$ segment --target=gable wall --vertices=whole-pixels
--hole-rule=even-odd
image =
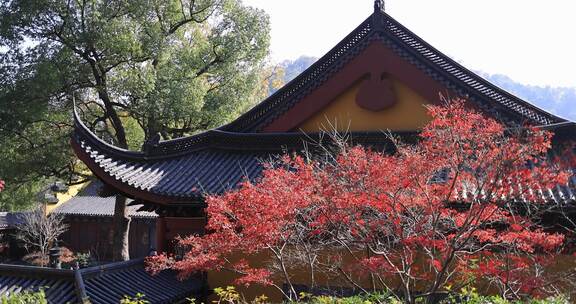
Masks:
[[[311,91],[287,111],[277,117],[262,130],[264,133],[307,131],[312,132],[329,126],[328,121],[338,122],[338,129],[343,130],[350,124],[350,131],[375,131],[389,129],[395,131],[415,131],[430,121],[423,105],[440,103],[439,93],[448,96],[458,96],[420,70],[413,64],[393,52],[390,48],[380,41],[373,41],[369,46],[326,80],[323,84]]]
[[[298,129],[305,132],[328,131],[335,129],[339,131],[379,131],[383,130],[402,131],[411,131],[418,130],[431,120],[424,105],[429,104],[427,100],[408,86],[396,79],[392,78],[391,81],[394,94],[397,102],[388,108],[378,111],[367,110],[359,106],[356,101],[357,95],[362,84],[362,80],[358,82],[335,99],[327,106],[319,112],[299,126]]]

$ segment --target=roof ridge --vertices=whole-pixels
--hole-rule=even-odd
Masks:
[[[520,103],[524,106],[535,112],[540,112],[539,115],[545,116],[549,116],[549,121],[539,121],[542,125],[567,121],[567,120],[551,113],[511,93],[492,83],[483,77],[454,60],[430,44],[385,12],[378,12],[381,18],[383,18],[392,23],[403,31],[411,36],[410,38],[414,38],[418,43],[427,48],[436,55],[450,64],[455,68],[459,69],[475,79],[472,79],[483,84],[502,95],[515,101]],[[423,58],[422,62],[432,62],[427,58]],[[511,110],[518,112],[517,109],[507,107]],[[390,30],[386,31],[382,31],[386,34],[390,34]],[[496,100],[495,101],[504,106],[507,106]],[[413,45],[409,49],[410,50],[414,49]],[[487,96],[485,96],[492,99],[495,97]],[[463,82],[460,78],[457,82]],[[423,57],[421,52],[418,56]],[[405,40],[400,42],[406,44]],[[397,35],[396,37],[391,37],[398,39]],[[519,112],[519,114],[527,114]],[[536,121],[540,120],[532,118]],[[441,72],[446,72],[445,70]]]
[[[96,148],[103,152],[121,159],[125,159],[137,161],[153,161],[179,157],[206,150],[224,150],[242,152],[252,151],[271,152],[281,152],[287,149],[298,149],[303,147],[303,142],[308,141],[312,138],[320,137],[326,132],[313,132],[309,133],[299,132],[267,133],[253,133],[231,132],[220,130],[211,130],[201,134],[162,142],[153,147],[146,153],[140,153],[137,155],[127,155],[121,151],[114,150],[110,150],[105,146],[100,145],[101,141],[92,141],[93,146],[86,146],[85,141],[91,141],[80,131],[76,136],[76,141],[82,145],[84,149],[93,150],[91,149]],[[379,131],[365,131],[361,132],[349,132],[352,137],[361,138],[374,136],[383,134]],[[397,131],[393,133],[403,136],[406,135],[412,135],[416,132],[410,131]]]
[[[132,267],[144,264],[144,258],[136,258],[138,259],[133,259],[126,261],[122,261],[104,264],[80,269],[79,272],[81,273],[82,277],[86,276],[90,277],[105,273],[120,271],[130,267]]]
[[[26,265],[4,264],[0,264],[0,275],[5,274],[20,276],[29,277],[38,277],[44,275],[49,275],[57,277],[61,277],[73,279],[73,270],[69,269],[62,269],[43,267]]]
[[[352,57],[346,58],[347,51],[361,46],[361,42],[366,41],[367,37],[372,33],[373,25],[373,16],[372,14],[359,25],[335,46],[313,64],[277,91],[260,103],[230,123],[220,127],[221,130],[240,130],[244,132],[255,125],[262,116],[288,99],[305,95],[325,81],[328,77],[320,77],[328,71],[334,69],[340,69]]]
[[[76,106],[74,102],[73,110],[74,128],[73,138],[80,144],[80,137],[82,137],[82,140],[88,140],[92,142],[97,144],[102,150],[105,150],[119,156],[123,156],[127,158],[139,158],[146,155],[142,152],[129,150],[118,147],[106,142],[100,138],[85,125],[77,111]]]
[[[88,304],[89,302],[89,298],[87,294],[86,289],[81,271],[80,269],[74,269],[74,280],[76,292],[79,302]]]

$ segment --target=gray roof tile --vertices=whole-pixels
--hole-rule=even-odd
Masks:
[[[114,215],[115,197],[102,197],[98,196],[99,188],[103,186],[99,180],[93,181],[75,196],[73,197],[56,208],[53,212],[59,214],[81,216],[91,216],[98,217],[102,216],[107,217],[111,217]],[[132,206],[128,206],[128,216],[135,218],[154,218],[158,216],[155,212],[139,211],[138,210],[142,205],[134,205]],[[2,219],[0,215],[0,224]]]
[[[13,228],[18,224],[22,222],[22,212],[0,212],[0,229],[8,229]]]
[[[192,278],[182,281],[177,279],[176,273],[172,271],[164,271],[154,276],[149,275],[144,268],[144,263],[142,259],[121,262],[77,270],[68,270],[16,265],[0,265],[0,295],[7,295],[13,293],[19,293],[25,290],[34,291],[44,289],[49,304],[80,303],[80,295],[85,294],[92,303],[105,304],[117,304],[125,295],[134,296],[138,293],[145,294],[144,299],[153,304],[166,304],[175,302],[200,293],[203,287],[202,279]],[[80,279],[83,284],[78,284]]]

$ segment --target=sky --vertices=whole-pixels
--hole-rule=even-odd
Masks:
[[[469,68],[492,74],[503,74],[521,83],[544,86],[565,86],[576,87],[576,1],[567,0],[386,0],[386,12],[405,26],[438,49]],[[265,10],[271,18],[271,53],[274,61],[294,59],[302,55],[321,57],[371,14],[373,10],[373,0],[243,0],[246,4]]]

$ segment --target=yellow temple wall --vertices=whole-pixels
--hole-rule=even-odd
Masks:
[[[396,95],[397,102],[392,107],[376,112],[364,109],[356,104],[356,95],[362,82],[357,83],[340,95],[326,107],[321,111],[314,115],[303,123],[296,129],[306,132],[314,132],[336,128],[339,131],[379,131],[383,130],[402,131],[413,131],[421,128],[431,120],[424,105],[430,103],[423,97],[404,84],[397,80],[392,79],[393,89]]]
[[[46,214],[49,214],[57,208],[78,194],[83,188],[89,184],[89,182],[88,182],[80,184],[71,186],[70,186],[67,192],[63,193],[56,193],[56,197],[58,201],[56,204],[46,204]]]

